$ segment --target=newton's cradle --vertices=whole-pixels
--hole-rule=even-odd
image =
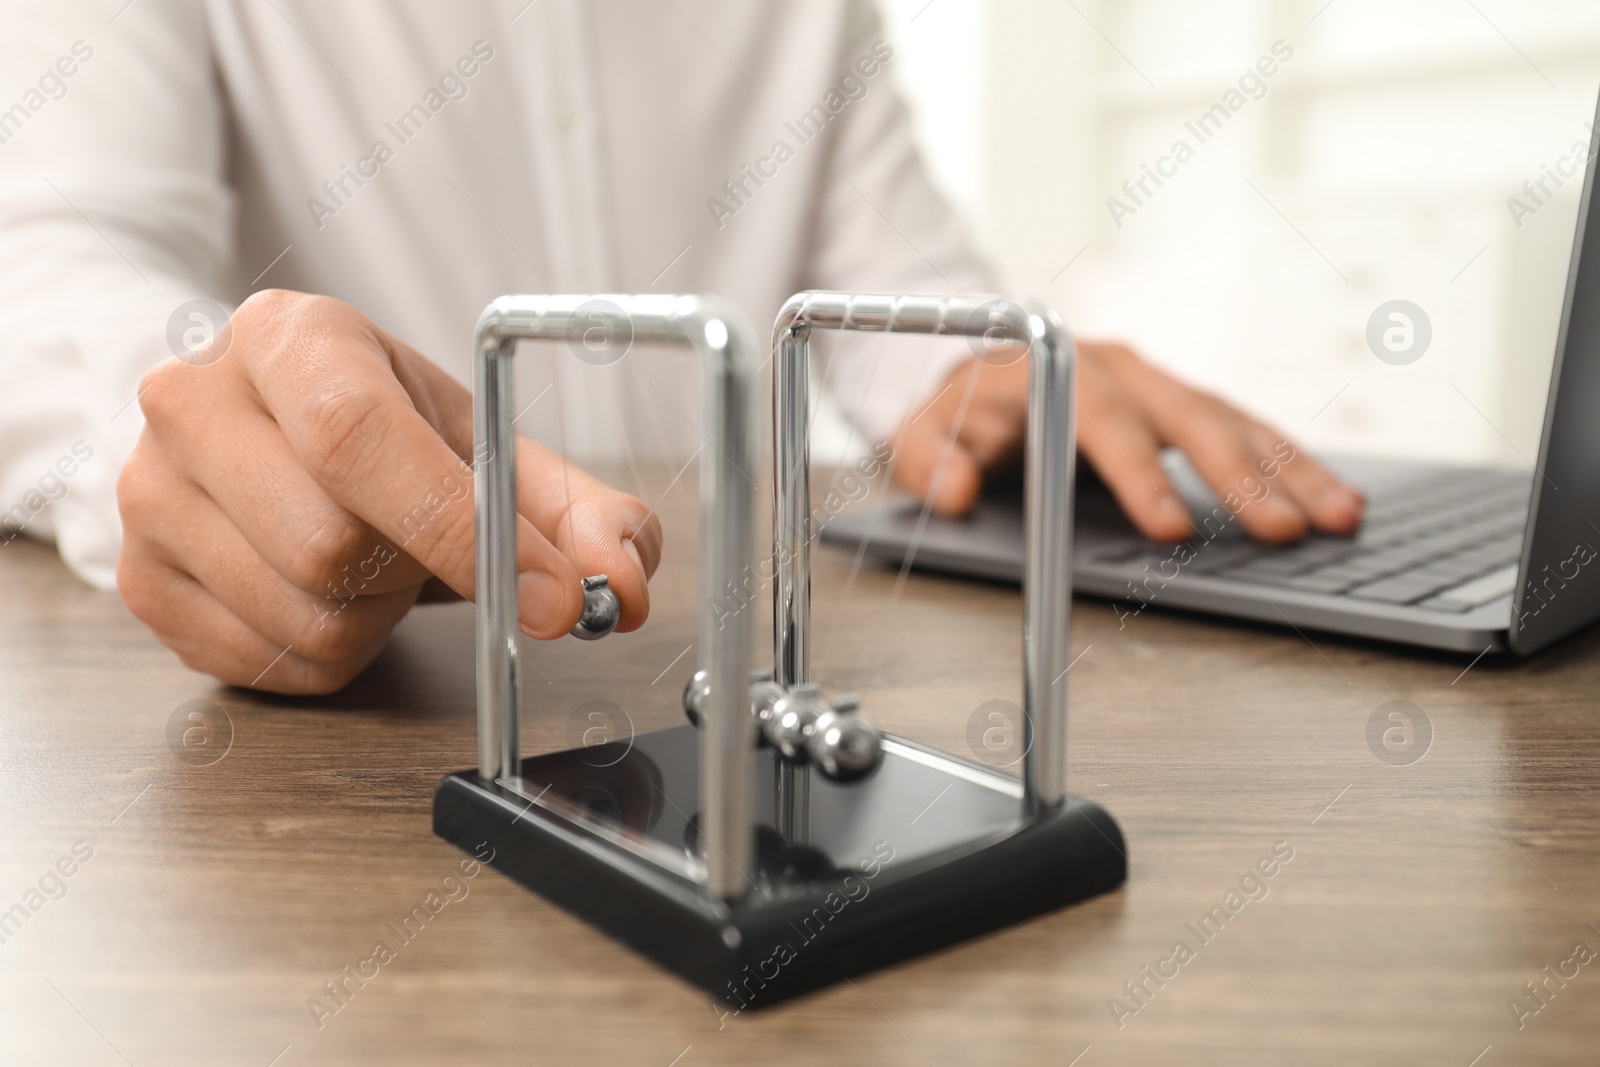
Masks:
[[[434,795],[434,831],[470,853],[492,847],[492,866],[678,975],[741,1009],[760,1006],[956,942],[1119,886],[1127,876],[1121,831],[1103,808],[1066,792],[1065,768],[1073,469],[1073,344],[1055,313],[1039,304],[995,298],[806,292],[789,299],[776,321],[773,345],[773,634],[771,665],[752,670],[752,613],[719,610],[727,590],[739,588],[755,560],[753,491],[744,473],[756,462],[753,386],[761,355],[752,331],[732,304],[711,296],[503,296],[484,310],[475,332],[475,427],[480,464],[476,475],[477,769],[447,775]],[[810,669],[809,341],[816,329],[968,336],[986,346],[1026,346],[1030,363],[1026,468],[1026,559],[1024,584],[1022,778],[1014,777],[877,730],[853,697],[825,698]],[[709,443],[700,478],[696,664],[682,699],[689,724],[608,744],[523,759],[519,741],[513,373],[518,340],[565,341],[598,311],[625,323],[635,341],[688,345],[703,364],[702,418]],[[574,634],[594,640],[615,629],[618,602],[601,575],[585,579],[585,612]]]

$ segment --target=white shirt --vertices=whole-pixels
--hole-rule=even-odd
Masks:
[[[734,300],[764,339],[784,298],[803,288],[952,292],[991,288],[961,226],[918,162],[907,115],[890,84],[895,57],[867,0],[453,0],[448,4],[310,0],[148,0],[53,4],[9,3],[0,63],[0,549],[15,530],[55,539],[68,565],[94,585],[111,587],[120,533],[113,486],[142,425],[134,391],[144,370],[175,353],[167,338],[193,326],[177,309],[200,297],[230,309],[256,288],[318,291],[344,300],[469,384],[471,326],[487,301],[505,292],[712,292]],[[590,367],[567,353],[521,359],[519,390],[530,408],[518,427],[582,459],[675,450],[694,438],[695,376],[686,353],[639,351],[608,367]],[[883,437],[964,353],[957,347],[882,340],[840,348],[815,373],[867,437]]]

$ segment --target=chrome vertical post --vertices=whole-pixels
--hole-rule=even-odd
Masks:
[[[774,680],[785,688],[810,680],[809,648],[811,515],[809,484],[809,324],[798,320],[789,328],[780,328],[775,340],[773,406],[774,504],[773,510],[774,554],[773,622],[775,639]]]
[[[1070,664],[1071,554],[1075,460],[1075,347],[1066,329],[1051,309],[1025,304],[1030,364],[1025,488],[1024,645],[1024,805],[1030,816],[1058,805],[1066,795],[1067,668]]]
[[[477,740],[479,777],[487,782],[520,776],[519,706],[520,666],[516,643],[518,623],[516,576],[515,440],[510,407],[514,397],[514,339],[480,321],[475,340],[474,460],[476,553],[475,572],[477,619]]]

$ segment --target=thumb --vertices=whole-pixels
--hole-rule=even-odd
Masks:
[[[928,410],[921,416],[905,425],[901,430],[894,477],[898,484],[928,501],[937,514],[949,516],[963,516],[975,505],[982,487],[982,469],[976,457],[965,447],[952,427],[936,417],[934,411]]]

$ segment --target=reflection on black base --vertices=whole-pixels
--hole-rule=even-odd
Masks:
[[[731,907],[705,898],[696,882],[698,767],[696,730],[688,725],[635,738],[630,743],[571,750],[524,761],[521,790],[485,785],[470,771],[441,781],[434,804],[434,832],[480,857],[493,848],[491,865],[740,1010],[754,1008],[973,936],[1120,885],[1127,875],[1121,832],[1104,809],[1074,796],[1057,812],[1025,824],[1018,820],[1020,789],[1012,778],[888,737],[881,769],[866,781],[843,785],[781,766],[768,750],[756,750],[756,861],[749,894]]]

